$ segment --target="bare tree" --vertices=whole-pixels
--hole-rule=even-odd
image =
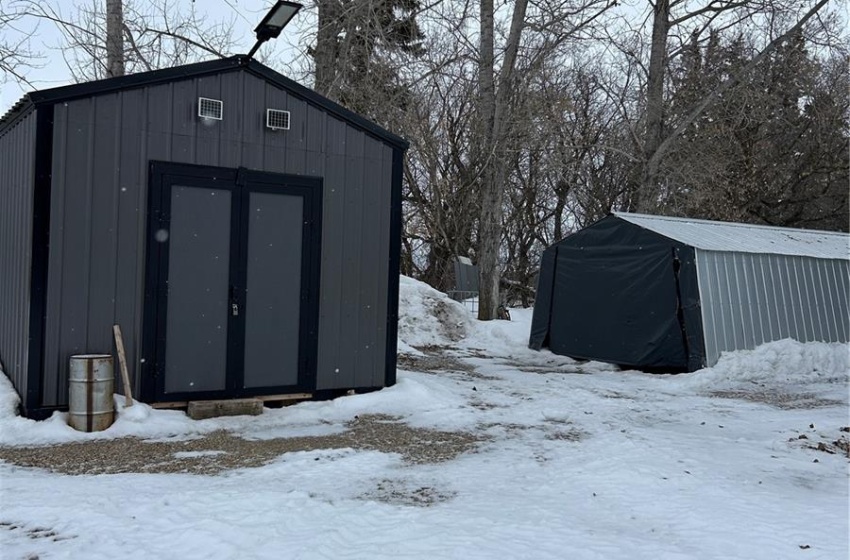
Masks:
[[[27,69],[38,63],[40,58],[30,47],[30,41],[36,30],[22,31],[20,25],[26,16],[25,12],[17,7],[0,5],[0,84],[10,79],[26,84],[31,85],[27,77]]]
[[[846,94],[848,87],[848,71],[844,54],[839,52],[828,56],[817,48],[817,57],[809,50],[804,34],[797,34],[767,57],[681,133],[680,139],[668,155],[670,164],[665,172],[671,185],[665,210],[700,217],[795,227],[846,230],[850,194],[847,189],[849,158],[846,124],[850,109]],[[669,111],[674,114],[689,101],[714,88],[728,69],[746,66],[755,51],[748,38],[716,36],[704,49],[695,46],[677,70]]]
[[[319,25],[314,44],[308,51],[312,56],[315,69],[315,89],[324,95],[354,110],[382,120],[380,116],[388,106],[399,106],[407,101],[409,90],[399,75],[403,62],[422,53],[420,43],[424,37],[417,23],[418,0],[317,0]]]
[[[458,55],[463,48],[458,42],[445,40],[444,36],[435,36],[425,48],[425,55],[417,59],[410,86],[414,100],[406,106],[403,120],[398,123],[398,129],[412,141],[404,169],[405,187],[405,260],[408,264],[407,273],[412,273],[442,290],[451,290],[453,280],[451,262],[456,255],[473,256],[478,218],[478,154],[475,128],[476,118],[476,89],[475,66],[468,58]]]
[[[479,223],[479,247],[478,262],[480,273],[479,292],[479,320],[490,320],[496,318],[499,304],[499,286],[500,274],[498,258],[502,231],[504,179],[504,163],[500,153],[504,123],[508,112],[517,55],[524,26],[528,0],[515,0],[509,32],[500,69],[498,71],[498,89],[496,85],[496,70],[494,52],[494,11],[493,0],[481,0],[480,9],[479,106],[485,161],[481,181],[481,211]]]
[[[76,81],[87,81],[117,75],[174,66],[204,59],[212,56],[225,57],[233,47],[232,22],[213,22],[197,12],[193,3],[187,8],[168,0],[110,0],[104,5],[96,0],[67,7],[48,2],[33,0],[17,0],[14,5],[29,16],[55,25],[63,39],[60,49],[68,67]]]
[[[513,130],[512,105],[523,94],[517,71],[518,59],[522,45],[522,73],[533,75],[550,60],[563,56],[562,48],[572,40],[577,39],[616,3],[590,0],[573,3],[558,2],[534,4],[534,14],[527,14],[529,6],[527,0],[517,0],[514,4],[507,35],[504,41],[501,59],[497,65],[494,55],[494,14],[492,0],[482,0],[480,13],[479,84],[481,139],[484,150],[483,168],[481,174],[481,214],[479,222],[479,262],[480,276],[479,319],[486,320],[495,318],[500,299],[499,294],[500,277],[499,250],[502,238],[503,196],[509,163],[504,152],[505,145]]]
[[[633,207],[641,212],[653,209],[658,203],[657,183],[660,164],[678,135],[725,91],[738,82],[756,64],[796,32],[809,20],[824,8],[830,0],[820,0],[810,9],[789,29],[768,43],[752,63],[697,102],[690,113],[671,130],[667,129],[664,112],[664,89],[670,58],[668,41],[672,29],[691,23],[695,26],[691,35],[698,37],[710,29],[727,29],[746,21],[790,9],[778,1],[773,3],[744,0],[710,0],[697,4],[684,0],[657,0],[652,4],[652,32],[645,98],[645,130],[641,147],[643,163],[640,179],[633,200]]]
[[[528,286],[540,246],[551,238],[552,210],[548,207],[551,191],[546,189],[547,181],[559,173],[549,141],[559,136],[551,126],[564,116],[553,116],[548,108],[568,105],[569,85],[551,86],[545,99],[534,92],[541,73],[562,66],[563,57],[574,55],[582,32],[611,5],[593,0],[568,5],[548,1],[536,4],[532,12],[517,12],[514,4],[502,8],[511,16],[511,25],[501,26],[508,19],[493,14],[492,54],[470,30],[471,26],[482,29],[480,6],[464,2],[435,4],[421,14],[428,39],[423,45],[424,54],[401,70],[412,96],[396,129],[412,141],[405,169],[405,236],[403,244],[405,270],[444,290],[451,287],[451,259],[457,255],[470,256],[486,269],[479,284],[491,300],[493,317],[500,301],[500,280],[516,291],[519,285]],[[565,206],[570,183],[564,179],[559,184]]]

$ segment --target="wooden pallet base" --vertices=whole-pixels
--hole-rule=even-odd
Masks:
[[[300,401],[312,399],[313,395],[310,393],[292,393],[294,394],[271,395],[266,395],[255,397],[265,402],[272,401]]]
[[[252,415],[261,415],[263,412],[263,401],[256,399],[232,399],[228,400],[198,401],[189,401],[187,407],[187,415],[194,420],[199,420],[216,417],[225,416]]]
[[[254,397],[250,399],[232,399],[233,400],[258,400],[265,406],[282,406],[312,399],[313,395],[310,393],[294,393],[290,394],[266,395]],[[229,402],[231,399],[211,401],[183,401],[161,402],[150,404],[153,409],[187,409],[191,402]]]
[[[277,395],[267,395],[256,397],[264,402],[264,406],[271,408],[279,408],[285,406],[312,399],[314,394],[308,393],[293,393],[295,394]]]

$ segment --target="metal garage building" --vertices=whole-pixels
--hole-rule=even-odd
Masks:
[[[549,347],[553,352],[577,358],[607,361],[625,366],[664,371],[691,371],[715,364],[723,351],[752,348],[769,341],[791,338],[801,341],[850,342],[850,235],[838,233],[622,213],[615,213],[549,247],[543,254],[530,339],[530,348]]]
[[[122,325],[130,363],[135,365],[135,390],[146,402],[156,402],[377,388],[395,383],[402,165],[407,142],[255,61],[240,56],[221,60],[30,93],[0,120],[0,362],[22,397],[26,415],[37,418],[67,405],[68,357],[82,352],[112,353],[112,324]]]

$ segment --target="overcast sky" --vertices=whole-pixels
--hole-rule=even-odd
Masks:
[[[53,23],[46,21],[39,22],[34,18],[26,18],[17,23],[18,32],[26,34],[35,31],[31,40],[31,49],[44,55],[38,67],[26,71],[27,79],[34,84],[36,89],[44,89],[74,83],[60,51],[62,38]],[[196,11],[207,16],[210,21],[233,22],[237,52],[247,52],[254,43],[253,29],[275,0],[193,0],[169,0],[174,3],[188,6],[193,3]],[[274,59],[291,59],[299,54],[299,49],[295,47],[301,35],[298,29],[307,29],[312,19],[306,9],[299,13],[287,29],[288,33],[264,45],[262,52]],[[0,116],[31,88],[25,84],[18,84],[13,79],[0,84]],[[85,0],[44,0],[61,7],[63,13],[70,13],[71,4],[85,3]],[[5,4],[5,0],[0,0],[0,4]]]

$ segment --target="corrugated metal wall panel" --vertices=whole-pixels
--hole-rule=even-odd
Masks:
[[[67,376],[50,375],[53,371],[67,372],[67,356],[94,351],[111,351],[107,349],[90,350],[88,344],[90,296],[98,298],[103,295],[91,291],[92,267],[92,253],[94,168],[98,160],[94,157],[96,105],[95,99],[89,98],[70,104],[65,104],[55,109],[54,130],[58,121],[66,125],[65,156],[61,161],[54,157],[51,209],[51,257],[48,270],[48,328],[46,348],[62,348],[63,353],[47,352],[45,358],[45,377],[43,389],[43,404],[49,406],[67,403]],[[51,292],[58,303],[56,307],[50,306]],[[97,219],[112,222],[112,217],[107,215]],[[54,141],[54,155],[57,148]]]
[[[317,386],[321,389],[341,386],[339,365],[345,355],[342,351],[341,344],[327,344],[326,341],[337,340],[347,335],[342,330],[342,315],[340,306],[343,299],[343,283],[351,281],[343,276],[343,245],[340,241],[332,242],[323,238],[321,262],[320,306],[319,329],[320,350],[318,358]],[[323,186],[323,236],[339,235],[344,223],[344,184],[346,172],[344,155],[328,155]],[[329,117],[329,122],[334,120]]]
[[[358,336],[360,354],[357,366],[358,377],[356,380],[358,385],[371,385],[376,368],[384,364],[384,356],[375,352],[378,346],[376,318],[375,314],[380,290],[386,279],[386,275],[379,277],[377,263],[370,259],[369,266],[361,266],[358,281],[360,288],[360,298]],[[362,253],[368,253],[368,247],[378,246],[380,235],[379,229],[382,191],[381,186],[381,175],[382,171],[381,152],[382,144],[366,136],[364,144],[364,169],[360,219],[362,224],[361,239]]]
[[[54,135],[54,178],[50,235],[64,242],[51,247],[46,345],[45,405],[65,404],[67,397],[67,357],[74,352],[112,352],[111,324],[122,324],[129,363],[137,366],[142,333],[148,161],[158,160],[323,176],[323,217],[319,338],[318,390],[383,385],[386,344],[387,280],[392,150],[376,140],[254,76],[242,71],[77,100],[57,106]],[[202,124],[196,116],[198,95],[224,101],[224,121]],[[291,130],[273,131],[265,128],[265,110],[270,107],[291,111]],[[135,390],[140,390],[140,380],[135,376]]]
[[[825,296],[824,305],[826,309],[824,319],[828,325],[828,329],[831,329],[840,334],[842,330],[835,307],[836,305],[835,299],[829,289],[829,285],[826,281],[827,275],[831,267],[824,267],[823,269],[819,268],[815,271],[817,276],[817,282],[819,289]]]
[[[59,377],[65,373],[65,369],[60,369],[60,357],[58,352],[61,329],[62,287],[62,277],[61,272],[64,253],[62,241],[64,233],[65,178],[66,174],[57,172],[64,169],[69,155],[68,140],[71,128],[68,118],[67,107],[63,104],[55,106],[54,121],[52,172],[50,207],[50,237],[53,241],[48,256],[48,274],[46,295],[44,355],[42,379],[42,404],[55,404],[57,400],[57,385],[60,381]]]
[[[115,315],[113,320],[121,326],[130,363],[137,364],[138,357],[136,352],[140,339],[136,334],[142,332],[143,300],[137,296],[144,289],[143,277],[137,273],[145,267],[145,219],[147,199],[147,160],[148,146],[142,132],[148,129],[147,95],[143,89],[121,93],[120,122],[120,149],[117,161],[119,172],[116,185],[118,193],[116,236],[117,263],[115,277]],[[133,388],[138,395],[139,382],[137,378]],[[123,390],[117,383],[116,390]]]
[[[264,139],[265,135],[264,131],[258,122],[259,113],[265,110],[266,82],[245,75],[243,81],[242,103],[243,117],[240,144],[242,157],[238,165],[254,169],[265,169]],[[285,153],[276,159],[284,159]]]
[[[745,308],[745,324],[750,334],[750,338],[753,344],[757,345],[761,343],[765,340],[763,329],[764,324],[760,314],[761,312],[761,303],[755,280],[754,264],[750,254],[737,254],[735,258],[740,260],[742,276],[738,278],[743,282],[744,299],[751,304]]]
[[[295,97],[289,95],[288,104],[288,109],[291,113],[290,120],[291,129],[286,133],[287,140],[286,151],[285,155],[286,159],[286,168],[288,173],[299,174],[306,174],[306,148],[307,144],[306,140],[307,112],[307,104]]]
[[[29,322],[29,303],[33,225],[32,221],[36,146],[36,127],[37,113],[33,111],[0,137],[0,272],[0,349],[0,363],[22,397],[26,397],[27,383]]]
[[[339,340],[340,354],[348,359],[338,364],[334,371],[336,375],[334,386],[355,386],[358,368],[362,366],[361,348],[359,337],[361,307],[365,302],[361,292],[363,288],[359,282],[361,267],[365,265],[361,254],[363,222],[362,217],[362,205],[365,165],[363,152],[364,134],[358,130],[345,127],[346,154],[344,166],[345,174],[341,193],[343,200],[343,221],[334,227],[341,226],[345,234],[341,240],[342,246],[342,268],[346,273],[342,275],[342,298],[339,304],[342,308]]]
[[[114,94],[95,98],[94,110],[96,114],[93,153],[115,165],[92,165],[92,185],[109,185],[110,188],[92,188],[91,210],[89,303],[88,314],[92,326],[86,334],[86,348],[111,348],[112,336],[111,325],[115,317],[117,262],[118,258],[117,243],[118,210],[121,193],[120,183],[121,123],[121,97]],[[97,294],[107,294],[111,297],[98,297]]]
[[[379,287],[384,285],[384,279],[388,278],[390,264],[388,259],[378,259],[375,284],[377,291],[377,304],[375,312],[375,330],[377,338],[375,345],[375,353],[377,362],[373,371],[371,386],[383,386],[385,382],[384,358],[387,352],[387,327],[388,301]],[[390,223],[393,163],[394,150],[388,146],[382,145],[380,151],[381,166],[380,179],[380,203],[378,207],[378,214],[379,218],[375,223],[380,224],[377,247],[389,247],[391,230]]]
[[[788,274],[783,272],[782,266],[784,262],[770,254],[766,259],[766,266],[769,276],[769,283],[765,288],[767,294],[773,296],[776,301],[775,307],[771,308],[775,311],[775,323],[771,326],[778,332],[774,336],[779,339],[787,337],[798,339],[802,336],[798,331],[798,324],[793,306],[793,301],[790,295],[790,283],[780,281]]]
[[[219,155],[219,164],[223,167],[233,168],[239,166],[241,159],[241,143],[243,124],[243,118],[230,118],[230,115],[241,116],[244,109],[240,106],[236,106],[229,102],[226,109],[228,118],[219,123],[217,128],[220,136]],[[222,100],[240,99],[244,86],[244,74],[239,72],[220,75],[220,93]]]
[[[170,161],[181,163],[196,163],[196,143],[198,139],[197,129],[201,126],[216,126],[215,123],[209,124],[199,124],[197,117],[197,80],[172,82],[171,86],[173,98],[171,108],[171,125],[172,129],[171,138],[172,143],[169,157]]]
[[[850,273],[850,261],[796,256],[732,253],[697,250],[697,259],[706,347],[706,360],[708,365],[714,365],[722,352],[738,349],[750,349],[769,341],[791,338],[804,342],[815,341],[850,342],[850,317],[848,313],[848,277]]]
[[[842,262],[838,261],[831,261],[831,267],[827,267],[825,277],[828,284],[831,280],[838,288],[837,293],[830,293],[834,298],[834,304],[836,311],[837,321],[839,326],[838,330],[842,335],[844,340],[850,340],[850,294],[850,274]]]
[[[326,126],[327,116],[320,110],[311,106],[307,106],[307,115],[305,133],[305,149],[311,153],[325,153]]]

